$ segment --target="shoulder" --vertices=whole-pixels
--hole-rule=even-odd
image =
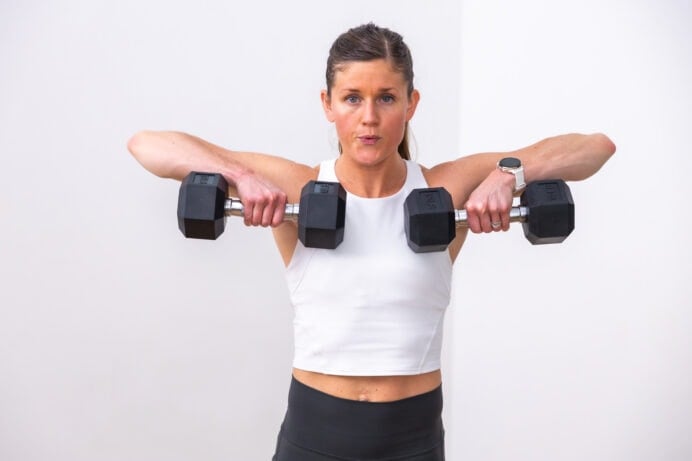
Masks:
[[[284,189],[288,192],[289,198],[288,196],[289,201],[297,202],[300,197],[300,192],[305,184],[313,180],[317,180],[320,172],[320,165],[311,166],[298,163],[294,163],[293,165],[283,165],[287,168],[277,173],[288,179],[292,184]]]

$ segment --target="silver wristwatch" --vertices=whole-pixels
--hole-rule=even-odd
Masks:
[[[510,173],[515,176],[515,180],[514,193],[521,192],[526,186],[523,167],[520,159],[512,157],[507,157],[502,159],[498,163],[498,167],[501,171]]]

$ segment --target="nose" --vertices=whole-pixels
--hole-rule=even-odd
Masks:
[[[362,123],[365,125],[372,125],[377,124],[378,120],[378,115],[377,111],[376,102],[371,100],[366,100],[363,106]]]

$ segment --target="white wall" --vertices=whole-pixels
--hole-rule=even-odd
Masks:
[[[335,154],[333,128],[324,120],[319,101],[328,49],[335,37],[349,27],[371,20],[402,32],[413,50],[422,100],[413,126],[423,163],[433,164],[457,152],[459,55],[458,6],[451,0],[432,10],[415,1],[349,2],[348,8],[315,2],[45,1],[0,2],[0,150],[5,174],[0,184],[0,457],[3,461],[62,460],[269,460],[285,407],[291,360],[291,315],[280,262],[268,231],[231,222],[222,238],[214,243],[183,240],[176,226],[177,183],[151,177],[128,154],[124,145],[132,134],[143,128],[184,130],[229,147],[282,154],[310,164]]]
[[[691,195],[689,134],[692,123],[692,7],[689,1],[546,1],[464,0],[462,9],[461,114],[460,144],[462,152],[515,148],[554,133],[605,131],[618,144],[618,154],[594,178],[571,186],[576,204],[576,231],[563,245],[535,248],[527,244],[518,228],[505,235],[470,239],[456,268],[453,426],[449,429],[452,459],[477,460],[531,460],[678,461],[692,459],[692,351],[690,335],[692,325],[691,250],[687,212]]]

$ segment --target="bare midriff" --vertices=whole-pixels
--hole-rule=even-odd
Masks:
[[[298,381],[312,388],[333,396],[351,400],[377,402],[389,402],[403,399],[426,393],[435,389],[441,385],[441,371],[436,371],[415,375],[377,376],[346,376],[325,374],[293,368],[293,375]]]

